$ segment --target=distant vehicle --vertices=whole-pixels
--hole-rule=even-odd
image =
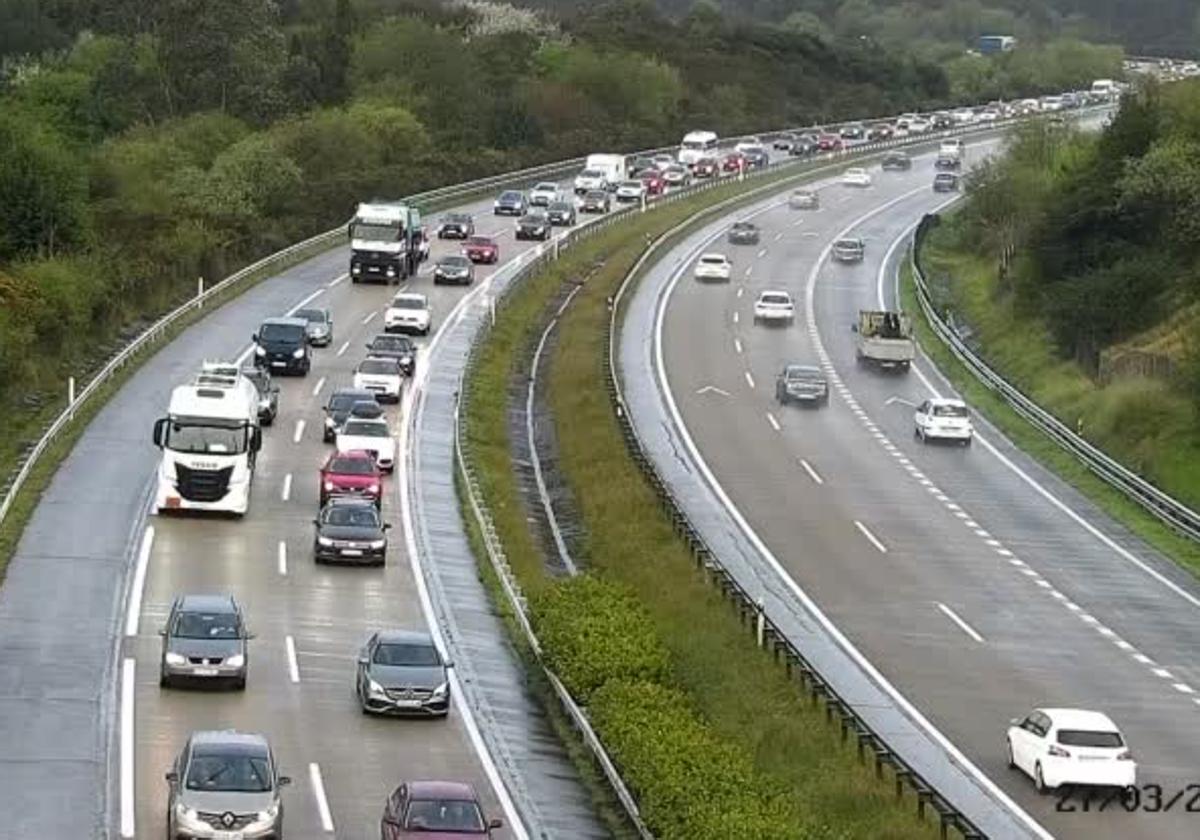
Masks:
[[[371,391],[379,402],[399,403],[403,392],[405,375],[397,359],[385,357],[366,357],[356,366],[353,377],[354,388]]]
[[[382,474],[375,462],[374,455],[367,451],[352,450],[344,452],[335,452],[330,455],[320,470],[319,503],[323,508],[332,497],[343,496],[367,500],[379,508],[382,504]]]
[[[1108,99],[1114,98],[1118,94],[1119,90],[1116,82],[1110,79],[1097,79],[1091,84],[1090,92],[1094,95],[1101,98]]]
[[[780,323],[789,324],[794,321],[794,305],[789,292],[778,290],[768,290],[761,292],[754,305],[753,314],[755,324],[776,324]]]
[[[465,837],[477,836],[491,839],[493,830],[503,827],[500,819],[485,820],[475,790],[467,783],[438,781],[414,781],[402,784],[388,798],[381,820],[381,840],[460,840]]]
[[[552,225],[559,226],[573,226],[576,222],[577,218],[574,204],[568,201],[556,201],[547,207],[547,215]]]
[[[864,259],[865,243],[861,238],[853,237],[846,237],[835,240],[831,249],[834,260],[841,262],[860,262]]]
[[[916,353],[916,347],[912,335],[912,327],[910,317],[903,312],[860,310],[858,323],[852,326],[856,334],[856,358],[859,365],[872,364],[882,368],[907,371]]]
[[[163,639],[160,666],[160,687],[172,687],[183,683],[211,685],[218,682],[225,683],[239,690],[245,690],[247,675],[247,642],[251,637],[245,629],[241,608],[232,595],[193,595],[177,596],[172,603],[166,623],[161,633]]]
[[[824,133],[819,136],[817,142],[818,150],[824,152],[841,150],[844,144],[841,138],[834,134]]]
[[[361,399],[356,401],[351,405],[347,419],[368,419],[372,420],[384,418],[385,413],[382,407],[373,395],[370,399]]]
[[[693,177],[698,179],[715,177],[720,174],[720,165],[717,159],[712,157],[707,157],[699,160],[693,165],[692,170]]]
[[[323,441],[329,443],[334,441],[337,433],[349,416],[353,405],[360,401],[376,402],[374,394],[363,389],[342,387],[333,391],[323,409],[325,416],[324,422]]]
[[[378,279],[386,283],[399,283],[417,272],[424,240],[419,210],[401,203],[365,203],[358,205],[355,215],[348,228],[351,249],[350,272],[352,283],[371,278]]]
[[[640,180],[629,180],[621,183],[618,187],[615,194],[616,200],[621,203],[638,202],[642,201],[646,194],[646,188],[644,183]]]
[[[716,152],[719,140],[717,135],[710,131],[694,131],[684,135],[678,155],[678,163],[691,168],[702,159],[713,156]]]
[[[667,185],[674,187],[684,187],[691,183],[692,177],[688,169],[682,165],[676,164],[662,169],[662,176]]]
[[[584,170],[575,180],[574,189],[577,194],[583,194],[590,190],[613,190],[618,182],[628,179],[628,171],[625,156],[617,154],[600,153],[587,155]]]
[[[443,284],[470,285],[474,278],[474,265],[466,256],[453,254],[442,257],[435,265],[433,275],[433,285]]]
[[[1055,708],[1035,709],[1023,719],[1014,719],[1007,731],[1008,763],[1031,777],[1039,793],[1067,785],[1092,785],[1126,789],[1136,785],[1137,764],[1120,730],[1108,716],[1100,712],[1077,709]]]
[[[790,151],[794,146],[797,140],[796,134],[789,132],[785,132],[776,136],[772,141],[772,148],[776,150],[785,151]]]
[[[951,156],[940,154],[935,158],[935,170],[944,171],[956,170],[961,168],[961,158],[956,156]]]
[[[749,136],[737,142],[734,148],[737,153],[742,153],[751,148],[761,148],[763,144],[760,138],[756,136]]]
[[[412,376],[415,370],[417,347],[411,339],[406,336],[383,333],[375,336],[366,346],[368,356],[396,358],[407,376]]]
[[[943,131],[953,127],[955,123],[954,119],[950,114],[943,112],[937,112],[930,119],[930,124],[933,131]]]
[[[907,128],[908,132],[913,134],[928,133],[932,128],[932,123],[926,118],[919,116],[909,120]]]
[[[707,253],[700,256],[695,266],[694,277],[699,280],[716,280],[727,281],[731,280],[732,264],[726,256],[716,253]]]
[[[762,146],[751,146],[743,149],[742,152],[745,162],[746,170],[766,168],[770,162],[770,157],[768,151]]]
[[[344,562],[360,564],[382,565],[386,564],[388,523],[383,522],[376,502],[371,499],[335,496],[322,506],[320,513],[313,521],[315,527],[314,542],[314,559],[315,563]]]
[[[580,173],[574,180],[574,191],[577,195],[581,195],[591,190],[607,190],[608,182],[603,172],[597,169],[584,169]]]
[[[960,138],[949,138],[940,143],[938,151],[939,156],[943,156],[961,159],[965,152],[965,146],[964,141]]]
[[[820,205],[819,193],[808,189],[797,189],[793,191],[788,200],[789,207],[792,209],[808,209],[815,210],[819,209]]]
[[[332,342],[333,334],[333,323],[330,310],[326,308],[304,308],[294,313],[293,317],[307,321],[306,333],[309,344],[313,346],[327,346]]]
[[[251,338],[254,343],[255,363],[279,373],[307,375],[311,366],[311,356],[308,339],[308,321],[291,317],[266,318]]]
[[[914,435],[923,442],[938,439],[956,440],[969,446],[973,435],[973,430],[968,409],[960,399],[936,398],[924,401],[914,410]]]
[[[884,156],[881,163],[882,170],[887,171],[895,170],[898,171],[906,171],[911,169],[912,165],[912,161],[910,157],[907,153],[900,151],[895,151]]]
[[[465,239],[475,234],[473,218],[469,213],[452,212],[442,216],[437,232],[438,239]]]
[[[529,205],[537,207],[546,207],[551,203],[559,199],[560,193],[558,184],[553,182],[541,182],[534,186],[529,195]]]
[[[842,140],[862,140],[865,134],[865,129],[861,123],[852,123],[842,127],[839,133]]]
[[[978,113],[977,117],[979,122],[993,122],[999,120],[1001,116],[1000,112],[993,108],[986,108]]]
[[[445,662],[431,636],[425,631],[391,630],[373,634],[361,650],[357,662],[356,689],[363,711],[383,714],[447,716],[451,698],[448,670],[451,664]]]
[[[267,426],[273,423],[278,414],[279,396],[279,387],[273,383],[270,373],[265,368],[257,367],[246,367],[241,370],[241,374],[254,386],[258,396],[258,413],[260,425]]]
[[[970,108],[963,107],[955,110],[951,115],[956,124],[968,125],[976,121],[976,113]]]
[[[869,126],[867,130],[866,139],[870,141],[887,140],[893,137],[895,132],[893,126],[887,123],[877,123]]]
[[[639,173],[638,178],[645,187],[647,196],[657,196],[662,194],[665,190],[666,184],[661,172],[656,168],[652,168]]]
[[[365,450],[373,453],[377,464],[382,471],[389,473],[393,471],[395,463],[395,440],[386,421],[382,418],[375,420],[356,418],[348,418],[337,433],[335,441],[338,452],[347,452],[357,450]]]
[[[759,229],[753,222],[747,221],[738,221],[731,226],[727,235],[728,241],[733,244],[757,244],[760,239],[760,233]]]
[[[661,171],[668,167],[677,165],[679,162],[675,157],[667,153],[661,153],[653,156],[652,160],[655,168]]]
[[[629,166],[629,173],[631,177],[639,177],[641,173],[647,170],[656,168],[654,161],[651,157],[645,156],[638,156],[633,159]]]
[[[721,168],[724,173],[735,173],[743,171],[746,167],[746,159],[744,155],[739,152],[732,152],[723,157],[721,163]]]
[[[591,213],[607,213],[610,209],[610,194],[603,190],[593,190],[586,193],[583,198],[580,208],[580,212]]]
[[[508,190],[501,193],[494,202],[493,207],[494,215],[504,215],[521,216],[528,210],[528,201],[523,192],[512,190]]]
[[[384,324],[385,332],[402,332],[428,335],[431,328],[432,312],[427,298],[424,294],[412,292],[402,292],[395,295],[384,314]]]
[[[1041,110],[1053,112],[1061,110],[1063,108],[1061,97],[1054,95],[1041,96]]]
[[[952,192],[959,190],[959,179],[956,174],[948,172],[938,172],[935,176],[933,183],[933,188],[934,192]]]
[[[865,187],[872,185],[872,177],[868,171],[864,168],[858,167],[851,167],[844,172],[842,178],[842,184],[849,186],[854,186]]]
[[[166,837],[176,840],[241,836],[245,838],[279,838],[283,836],[284,811],[280,789],[291,784],[291,778],[280,774],[276,758],[265,736],[227,730],[193,732],[165,775],[169,788],[166,821]]]
[[[818,151],[818,144],[816,140],[801,136],[797,138],[791,147],[788,153],[790,157],[804,157],[809,156]]]
[[[534,240],[545,241],[551,234],[551,224],[547,214],[542,210],[532,210],[517,221],[515,240]]]
[[[500,250],[498,245],[493,238],[482,236],[472,236],[465,240],[463,247],[465,255],[473,263],[483,263],[494,264],[498,262]]]
[[[776,380],[776,400],[784,405],[794,402],[803,402],[822,405],[828,404],[829,394],[827,378],[820,368],[808,365],[790,364],[783,368]]]

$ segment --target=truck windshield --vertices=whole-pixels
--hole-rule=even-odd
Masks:
[[[246,451],[248,434],[245,426],[206,425],[201,421],[192,421],[185,419],[173,419],[167,428],[166,448],[179,453],[225,455],[240,454]]]
[[[400,226],[394,226],[361,222],[356,222],[352,225],[351,238],[374,241],[399,241],[401,232]]]

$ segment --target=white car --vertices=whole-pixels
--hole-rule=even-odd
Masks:
[[[982,122],[993,122],[999,120],[1001,117],[1000,113],[995,109],[991,108],[987,108],[978,113],[978,119]]]
[[[1120,731],[1107,715],[1095,711],[1061,708],[1039,708],[1022,719],[1014,719],[1007,731],[1008,764],[1030,775],[1039,793],[1067,784],[1128,787],[1135,785],[1137,765]]]
[[[789,293],[785,291],[773,290],[769,290],[761,292],[754,305],[754,323],[791,323],[794,319],[794,304]]]
[[[870,186],[872,183],[872,176],[866,169],[859,167],[852,167],[844,172],[842,179],[842,184],[850,186]]]
[[[353,388],[372,392],[380,403],[385,401],[398,403],[401,397],[405,376],[398,359],[383,357],[367,357],[356,367],[353,378]]]
[[[976,118],[976,114],[972,109],[963,107],[952,112],[952,118],[959,124],[969,124],[975,122]]]
[[[364,450],[372,452],[380,469],[390,473],[395,467],[396,443],[385,418],[370,418],[352,417],[347,419],[336,434],[335,443],[338,452],[347,452],[357,450]]]
[[[973,435],[973,429],[968,408],[961,400],[950,398],[932,398],[920,403],[914,414],[914,433],[923,443],[933,439],[956,440],[970,446]]]
[[[908,126],[908,131],[913,134],[927,133],[931,130],[932,126],[931,122],[923,117],[917,117],[909,121]]]
[[[594,190],[604,190],[608,188],[608,181],[603,172],[596,169],[584,169],[574,180],[574,191],[579,194]]]
[[[384,320],[385,332],[412,332],[426,335],[430,332],[432,315],[428,300],[424,294],[409,292],[401,292],[395,296],[385,312]]]
[[[939,147],[939,155],[958,157],[962,156],[965,150],[965,144],[961,138],[953,138],[942,141]]]
[[[542,182],[535,185],[529,194],[529,203],[533,206],[546,206],[558,200],[560,191],[558,185],[552,182]]]
[[[763,146],[762,141],[756,136],[752,136],[739,141],[735,146],[735,152],[742,153],[750,149],[759,148]]]
[[[694,275],[696,279],[727,281],[731,279],[732,263],[725,255],[716,253],[707,253],[700,256],[695,266]]]
[[[655,166],[655,168],[661,171],[667,167],[677,165],[678,163],[677,159],[672,155],[664,153],[660,153],[653,156],[652,160]]]
[[[618,202],[640,202],[645,195],[646,189],[645,184],[639,180],[628,180],[620,183],[616,190],[615,196]]]

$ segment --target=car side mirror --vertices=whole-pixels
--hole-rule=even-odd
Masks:
[[[382,819],[383,823],[391,827],[399,828],[400,826],[399,822],[396,817],[390,814],[385,814]]]
[[[169,771],[164,774],[165,781],[173,784],[178,782],[178,773],[174,771]]]
[[[1010,725],[1015,726],[1021,726],[1022,720],[1014,718],[1010,720]]]
[[[382,530],[390,530],[392,527],[392,523],[383,523],[382,528]]]
[[[502,819],[498,818],[492,818],[488,823],[488,829],[498,829],[503,827],[503,823]]]
[[[855,333],[859,332],[858,331],[858,325],[856,324],[852,324],[851,327],[851,331]]]
[[[369,661],[368,657],[364,655],[360,655],[357,659],[357,664],[362,665],[368,665]]]
[[[279,787],[287,786],[292,784],[292,779],[290,776],[282,775],[278,777],[277,783]]]
[[[259,335],[257,333],[253,333],[252,336],[252,340],[254,343],[258,343],[259,339]]]
[[[319,520],[316,518],[314,518],[311,520],[312,524],[317,525],[319,524]]]
[[[444,667],[448,669],[451,669],[455,667],[454,661],[450,660],[444,663]]]
[[[153,442],[161,449],[165,444],[167,430],[168,418],[160,418],[155,423],[153,429]]]
[[[272,385],[271,388],[271,393],[276,394],[280,393],[280,387],[277,385]]]
[[[252,640],[256,638],[257,634],[252,632],[248,631],[244,633],[243,639],[247,641]]]

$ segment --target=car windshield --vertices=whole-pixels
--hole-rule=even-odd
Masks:
[[[701,141],[684,141],[682,144],[682,148],[688,150],[704,150],[706,144]]]
[[[799,198],[810,198],[814,197],[814,193],[810,191],[806,190],[798,190],[794,192],[795,196]]]
[[[845,240],[837,240],[835,247],[840,249],[855,250],[862,248],[862,243],[856,240]]]
[[[581,173],[581,177],[592,178],[601,177],[602,173],[597,170],[590,169],[586,169]]]
[[[436,648],[429,642],[386,642],[379,644],[374,653],[372,663],[389,666],[412,667],[435,667],[441,664]]]
[[[243,753],[221,754],[210,753],[194,754],[188,768],[185,785],[188,790],[218,792],[266,793],[273,788],[267,756],[254,756]]]
[[[186,639],[239,639],[238,619],[234,613],[224,612],[179,612],[171,632],[172,637]]]
[[[746,222],[738,222],[733,225],[733,229],[739,231],[744,231],[748,232],[756,229],[752,223]]]
[[[538,184],[535,188],[536,191],[543,192],[553,192],[557,191],[557,184],[546,182]]]
[[[352,225],[351,238],[356,239],[390,242],[399,240],[401,231],[399,225],[395,226],[357,222]]]
[[[303,309],[296,312],[294,317],[301,318],[311,322],[324,323],[327,319],[326,314],[323,310],[317,309]]]
[[[426,309],[426,302],[421,298],[396,296],[391,303],[391,307],[397,309]]]
[[[586,200],[601,201],[606,198],[606,194],[602,191],[591,191],[586,194]]]
[[[501,193],[500,201],[505,202],[520,203],[522,196],[520,192],[510,192]]]
[[[448,256],[442,258],[438,263],[444,267],[459,268],[464,268],[469,267],[470,263],[466,257],[460,256]]]
[[[486,830],[479,807],[475,802],[467,800],[414,800],[410,802],[406,819],[406,828],[418,831],[437,831],[467,833],[482,833]]]
[[[641,181],[634,180],[632,181],[628,181],[622,182],[621,187],[634,190],[640,190],[643,186]]]
[[[484,237],[472,237],[467,240],[467,246],[484,247],[489,247],[494,244],[488,239]]]
[[[399,367],[394,360],[376,359],[368,359],[359,364],[358,372],[369,374],[392,375],[400,375]]]
[[[546,218],[545,214],[540,212],[533,213],[529,213],[521,219],[521,222],[525,224],[542,224],[545,222]]]
[[[165,446],[172,451],[189,454],[208,454],[212,455],[239,454],[245,451],[247,440],[247,429],[242,426],[226,426],[195,424],[176,420],[168,424]]]
[[[1120,748],[1124,746],[1123,739],[1119,733],[1111,731],[1067,730],[1059,730],[1057,737],[1058,743],[1067,746],[1102,748]]]
[[[410,352],[412,348],[412,344],[406,337],[400,336],[388,336],[377,336],[371,343],[369,347],[369,351],[402,352]]]
[[[761,296],[760,301],[765,304],[780,305],[790,305],[791,301],[787,295],[766,293]]]
[[[329,462],[328,471],[335,474],[348,475],[370,475],[375,473],[375,467],[369,459],[361,457],[336,457]]]
[[[565,202],[558,201],[550,205],[549,210],[552,212],[566,212],[571,209],[571,205]]]
[[[443,222],[447,224],[464,224],[471,221],[471,217],[465,214],[448,214],[443,218]]]
[[[819,369],[810,367],[789,367],[786,372],[787,379],[792,380],[819,381],[823,379],[823,376]]]
[[[380,522],[379,515],[373,503],[352,505],[338,504],[332,505],[326,508],[322,515],[322,523],[333,526],[349,526],[369,528],[379,526]]]
[[[390,431],[386,423],[375,422],[368,420],[349,420],[343,428],[343,433],[350,436],[386,438],[390,436]]]
[[[964,418],[968,416],[968,411],[965,406],[950,404],[941,404],[932,406],[931,412],[932,416],[941,417]]]
[[[259,332],[260,340],[268,342],[299,342],[305,339],[305,328],[301,325],[268,323],[263,325]]]
[[[367,398],[366,394],[342,392],[333,394],[330,399],[328,409],[332,412],[349,410],[356,402]]]
[[[717,265],[723,265],[726,261],[724,257],[720,256],[702,256],[699,260],[703,263]]]

